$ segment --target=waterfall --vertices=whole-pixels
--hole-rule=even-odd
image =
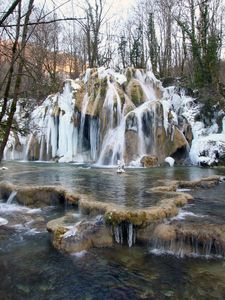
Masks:
[[[16,196],[17,192],[18,191],[15,191],[11,192],[11,193],[9,197],[6,202],[8,204],[12,204],[12,203]]]
[[[33,138],[33,134],[31,134],[28,141],[27,148],[26,149],[25,160],[28,160],[29,154],[29,152],[31,149],[30,150]]]
[[[202,238],[194,235],[181,235],[176,238],[177,239],[165,240],[156,237],[150,240],[150,252],[157,254],[163,254],[165,253],[175,255],[182,258],[185,256],[200,256],[209,257],[220,256],[225,257],[225,248],[224,243],[219,242],[214,239],[215,238],[207,237],[203,242]]]
[[[82,105],[81,118],[80,124],[79,137],[79,151],[82,152],[83,148],[83,140],[84,128],[86,113],[88,105],[89,100],[88,93],[86,93],[83,99]]]
[[[57,134],[58,128],[55,116],[54,117],[52,110],[50,113],[50,117],[48,118],[47,133],[47,142],[48,140],[47,147],[47,154],[50,156],[55,157],[57,154],[57,140],[58,132]],[[51,144],[51,149],[50,149],[49,145],[50,146]]]
[[[44,160],[44,135],[42,135],[41,138],[40,155],[39,160],[42,161]]]
[[[106,165],[104,164],[111,165],[116,165],[118,160],[120,160],[123,158],[124,148],[124,144],[125,126],[125,122],[124,118],[123,118],[118,127],[109,130],[104,139],[102,146],[102,148],[99,159],[97,164],[102,165]]]
[[[90,139],[91,155],[91,159],[94,161],[96,161],[97,157],[98,146],[99,142],[99,120],[97,118],[93,118],[92,116],[90,123]]]
[[[167,120],[167,112],[166,108],[172,105],[171,99],[156,100],[157,96],[161,91],[160,82],[154,77],[149,63],[147,72],[139,70],[132,71],[129,80],[123,75],[117,73],[111,69],[88,70],[84,81],[78,80],[66,80],[62,92],[50,96],[40,105],[35,108],[31,115],[29,141],[24,141],[23,145],[27,144],[26,151],[27,159],[49,160],[54,159],[60,162],[94,162],[99,165],[117,165],[117,160],[123,160],[128,164],[138,160],[144,155],[156,155],[158,150],[158,142],[163,135],[161,129],[163,120]],[[8,147],[8,152],[12,158],[21,145],[12,139]],[[162,149],[161,158],[166,152]],[[143,100],[143,93],[145,102],[140,105]],[[172,153],[166,153],[167,157]]]
[[[143,74],[140,70],[136,70],[135,75],[135,76],[137,80],[141,86],[144,93],[147,101],[157,100],[156,99],[156,94],[151,82],[149,82],[150,79],[145,75],[147,74]],[[155,80],[153,77],[152,80]]]
[[[138,154],[140,157],[144,155],[146,152],[145,146],[144,135],[142,124],[142,120],[143,110],[141,109],[136,109],[135,114],[137,119],[138,135],[139,140],[138,149]]]
[[[77,115],[74,111],[75,103],[72,93],[71,87],[69,82],[66,82],[63,92],[59,97],[58,103],[60,108],[59,120],[58,131],[58,145],[57,154],[59,157],[63,157],[62,161],[73,161],[77,153],[78,134],[78,130],[76,125]]]
[[[121,159],[123,158],[124,146],[125,124],[124,111],[121,111],[122,107],[121,104],[121,100],[117,91],[113,83],[112,84],[108,78],[108,88],[103,106],[107,122],[106,126],[107,130],[103,141],[99,158],[97,164],[102,165],[113,165],[117,164],[117,160]],[[114,112],[116,115],[116,123],[114,127]],[[116,108],[115,110],[114,99],[116,100]]]

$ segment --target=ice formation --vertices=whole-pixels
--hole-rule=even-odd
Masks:
[[[51,95],[39,106],[35,107],[30,117],[29,129],[30,134],[25,136],[11,132],[5,154],[5,159],[36,160],[53,160],[61,162],[89,162],[101,165],[116,165],[118,160],[124,159],[126,164],[140,166],[140,159],[147,155],[153,155],[158,157],[159,163],[163,163],[166,158],[170,165],[173,165],[172,159],[183,158],[187,155],[190,144],[190,161],[194,164],[213,164],[221,157],[221,153],[225,153],[225,117],[223,121],[223,131],[219,134],[216,122],[208,129],[202,122],[195,121],[195,117],[199,112],[200,106],[194,99],[185,95],[184,91],[178,90],[174,87],[163,88],[160,81],[153,75],[150,64],[146,71],[129,69],[124,74],[120,74],[111,69],[99,68],[95,70],[87,69],[82,80],[65,80],[63,92]],[[19,126],[24,126],[23,110],[19,102],[15,118]]]

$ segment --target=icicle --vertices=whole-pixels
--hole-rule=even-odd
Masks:
[[[97,157],[98,139],[99,139],[99,124],[98,119],[91,118],[90,127],[90,137],[91,155],[91,159],[94,161],[96,161]]]
[[[119,245],[120,243],[120,231],[119,226],[115,226],[114,229],[114,234],[115,240]]]
[[[125,122],[124,111],[125,110],[121,111],[121,100],[115,87],[113,83],[111,83],[108,78],[108,88],[106,96],[104,103],[103,108],[105,108],[107,120],[107,129],[102,145],[102,147],[99,158],[97,164],[102,165],[106,164],[109,165],[116,165],[118,159],[122,159],[124,152],[125,130]],[[116,108],[116,113],[117,127],[114,128],[113,119],[114,121],[114,109],[113,111],[114,103],[114,96],[116,96],[117,105]]]
[[[127,238],[128,246],[131,247],[132,247],[133,243],[133,224],[131,223],[130,222],[128,226],[127,230],[128,228]]]
[[[83,99],[82,105],[81,118],[80,124],[79,139],[79,151],[82,152],[83,141],[84,127],[86,115],[86,113],[89,101],[88,93],[86,93]]]

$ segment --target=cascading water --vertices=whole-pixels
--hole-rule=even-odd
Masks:
[[[176,240],[164,241],[160,239],[155,239],[151,240],[150,245],[151,243],[150,250],[152,253],[159,254],[165,253],[175,255],[182,258],[185,256],[191,256],[216,257],[220,256],[225,257],[225,250],[224,245],[215,244],[217,243],[213,239],[209,239],[203,242],[193,235],[192,237],[180,237]]]
[[[115,87],[114,83],[110,82],[108,77],[108,89],[104,103],[103,108],[105,111],[106,120],[108,121],[107,128],[107,132],[104,139],[102,144],[102,148],[100,154],[97,164],[102,165],[106,164],[109,165],[113,165],[117,164],[117,161],[123,158],[124,146],[125,121],[124,116],[124,109],[122,112],[121,100]],[[114,116],[116,116],[116,122],[114,125]],[[116,100],[116,107],[114,104],[114,100]]]
[[[51,95],[39,106],[32,112],[30,125],[31,133],[29,139],[26,139],[26,158],[29,160],[53,160],[61,162],[93,162],[99,165],[117,165],[118,160],[124,160],[127,165],[135,161],[140,161],[141,157],[145,155],[156,155],[157,151],[154,147],[155,139],[160,136],[157,129],[163,126],[163,117],[165,122],[166,115],[163,116],[163,110],[162,101],[156,100],[161,88],[160,82],[154,76],[150,70],[145,72],[140,70],[134,70],[128,83],[126,83],[126,77],[110,69],[99,72],[93,73],[89,70],[88,80],[80,81],[66,80],[62,93]],[[173,148],[170,153],[162,153],[161,161],[171,154],[175,152]],[[181,139],[186,139],[183,135]],[[144,93],[144,99],[141,98]],[[160,135],[163,135],[162,129]]]
[[[137,79],[141,86],[145,95],[145,97],[147,101],[151,100],[156,100],[156,94],[151,82],[150,83],[150,78],[144,74],[143,74],[141,70],[136,70],[135,74],[135,78]],[[156,80],[155,76],[153,79],[152,77],[152,81],[154,81]]]
[[[64,88],[63,94],[59,96],[59,105],[61,109],[59,117],[59,122],[58,149],[58,153],[57,153],[59,157],[64,156],[64,160],[69,161],[73,161],[77,153],[78,133],[78,129],[73,125],[76,120],[77,116],[74,111],[75,101],[72,96],[71,86],[67,82]]]
[[[8,204],[12,204],[12,203],[16,196],[17,192],[18,191],[15,191],[11,192],[11,193],[9,197],[6,202]]]
[[[79,150],[82,154],[83,146],[83,138],[84,130],[84,126],[86,115],[86,113],[88,105],[89,97],[88,98],[88,93],[86,93],[83,99],[81,115],[80,127],[79,134]]]
[[[92,161],[96,161],[98,152],[99,144],[99,120],[95,118],[92,117],[90,123],[90,141],[91,153],[91,157]]]

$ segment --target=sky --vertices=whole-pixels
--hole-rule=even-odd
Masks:
[[[107,2],[107,7],[110,7],[110,10],[108,14],[109,17],[118,18],[126,18],[129,9],[131,9],[134,4],[135,4],[136,0],[106,0]],[[85,1],[80,0],[69,0],[68,2],[58,9],[58,13],[62,15],[63,13],[65,17],[71,17],[73,16],[72,7],[74,7],[74,15],[76,16],[81,14],[81,11],[78,6],[83,4]],[[56,6],[60,5],[66,2],[66,0],[35,0],[36,4],[37,3],[43,4],[46,3],[46,5],[50,10],[54,5]],[[73,6],[71,2],[72,2],[73,1]],[[89,0],[92,2],[94,1]]]

